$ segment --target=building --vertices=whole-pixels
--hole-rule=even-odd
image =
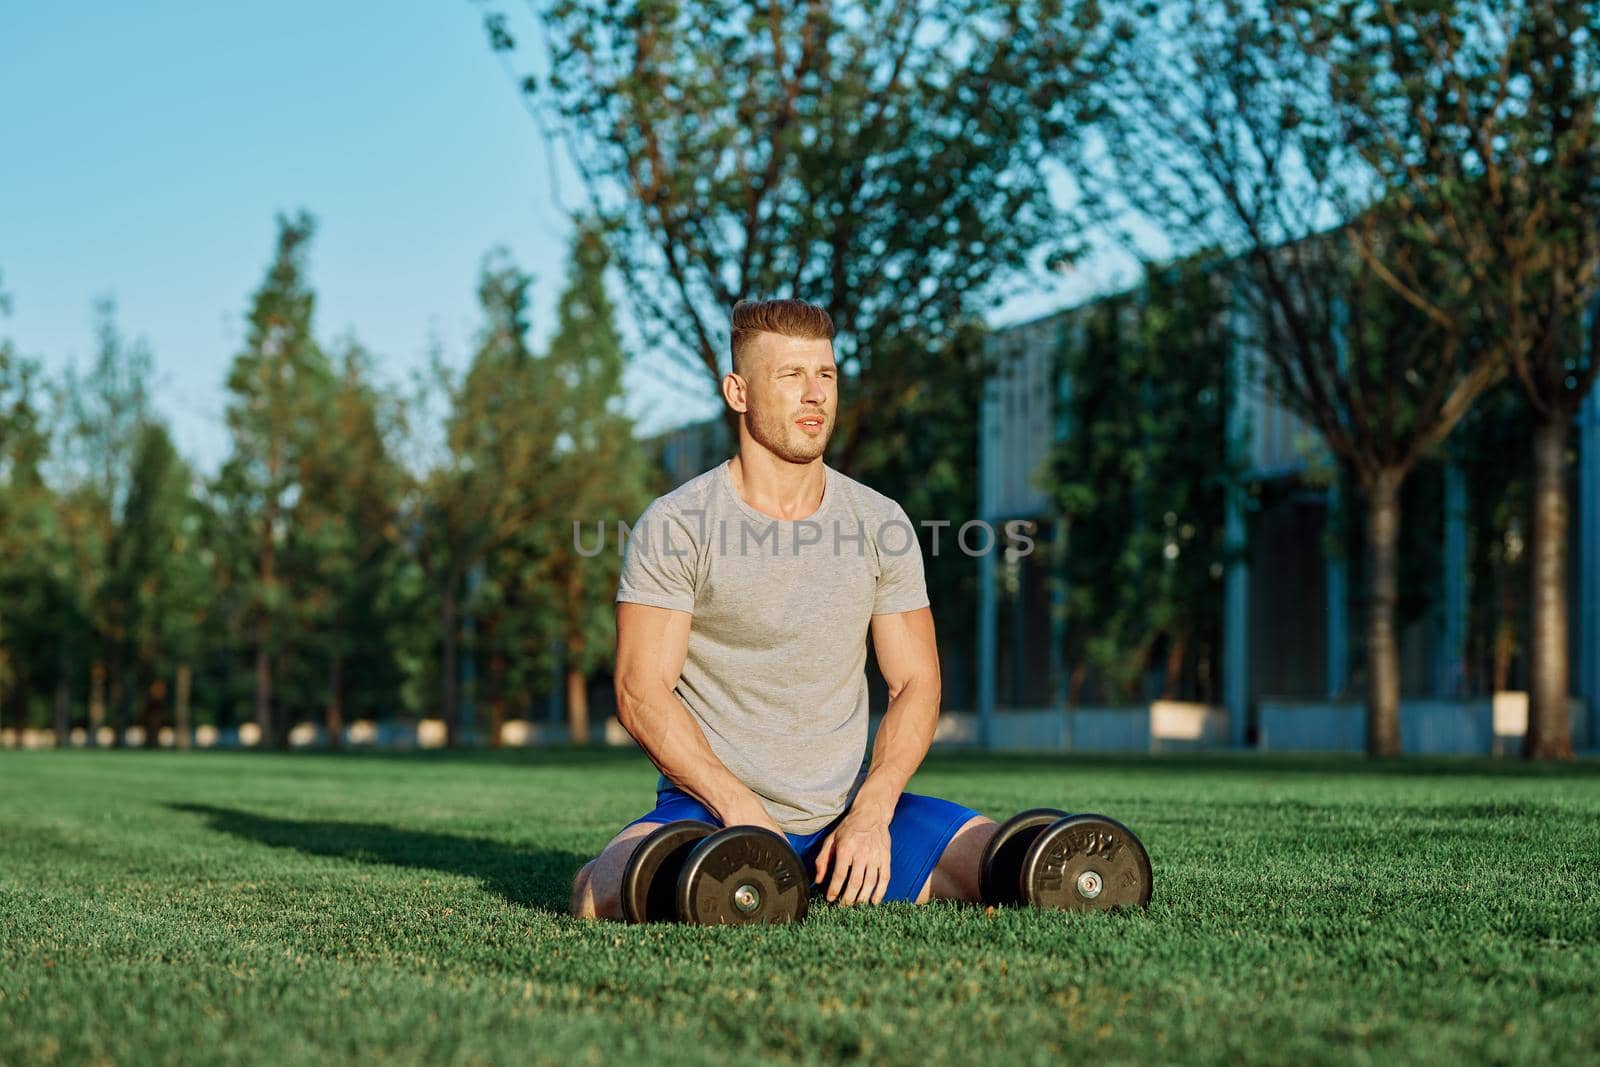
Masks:
[[[1333,489],[1307,478],[1309,468],[1329,465],[1314,434],[1291,415],[1245,387],[1238,373],[1229,410],[1236,465],[1243,471],[1235,491],[1229,494],[1225,537],[1243,548],[1224,578],[1218,704],[1226,714],[1225,738],[1233,746],[1343,749],[1363,747],[1363,692],[1351,666],[1359,663],[1361,583],[1352,580],[1352,564],[1324,549],[1324,534],[1343,503]],[[1023,561],[992,555],[979,558],[977,732],[992,743],[1050,743],[1051,726],[1068,713],[1067,680],[1074,665],[1065,662],[1063,590],[1050,560],[1059,558],[1062,543],[1052,504],[1039,482],[1048,455],[1069,430],[1061,414],[1072,384],[1058,370],[1055,355],[1088,305],[994,331],[988,342],[999,367],[981,397],[979,517],[994,526],[1019,518],[1035,523],[1043,551]],[[1408,751],[1486,751],[1505,742],[1516,700],[1497,700],[1481,686],[1467,686],[1463,660],[1468,621],[1468,500],[1472,488],[1457,467],[1443,467],[1437,592],[1426,615],[1401,633],[1403,744]],[[1578,456],[1572,493],[1570,623],[1575,742],[1582,747],[1600,740],[1600,390],[1592,392],[1574,426]],[[1271,487],[1270,503],[1255,509],[1253,538],[1246,539],[1245,485]],[[1251,358],[1245,329],[1231,329],[1236,368]],[[1114,729],[1098,736],[1124,748],[1126,739],[1153,735]],[[1059,723],[1052,728],[1061,744],[1073,747],[1074,729]],[[1035,723],[1020,731],[1010,725],[1019,712]]]

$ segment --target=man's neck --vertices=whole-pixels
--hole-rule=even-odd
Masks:
[[[729,476],[735,491],[747,504],[770,517],[791,521],[807,518],[820,508],[826,486],[826,479],[822,457],[805,464],[790,463],[764,452],[757,455],[748,455],[743,450],[729,461]]]

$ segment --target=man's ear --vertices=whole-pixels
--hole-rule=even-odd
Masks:
[[[745,412],[748,406],[747,395],[747,383],[742,376],[734,372],[729,372],[722,380],[722,393],[727,404],[734,410],[741,413]]]

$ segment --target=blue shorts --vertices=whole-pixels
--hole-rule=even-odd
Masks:
[[[891,842],[890,881],[883,900],[914,902],[946,848],[960,829],[980,812],[949,801],[907,793],[900,796],[889,826]],[[701,802],[673,786],[658,788],[656,809],[628,824],[661,823],[694,818],[720,827],[721,823]],[[785,834],[806,866],[809,881],[816,880],[815,860],[826,838],[842,818],[843,814],[831,824],[810,834]]]

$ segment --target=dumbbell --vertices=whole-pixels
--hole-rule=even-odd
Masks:
[[[1037,808],[1019,813],[1001,825],[986,848],[981,862],[980,882],[983,901],[994,906],[1025,904],[1037,907],[1077,910],[1101,910],[1147,906],[1153,893],[1153,875],[1148,853],[1133,832],[1116,820],[1097,814],[1070,815],[1057,809]]]
[[[701,820],[680,820],[663,825],[646,837],[630,857],[623,874],[621,900],[625,918],[632,923],[674,921],[705,925],[800,922],[806,915],[810,898],[804,866],[787,840],[765,829],[745,825],[721,829]]]

